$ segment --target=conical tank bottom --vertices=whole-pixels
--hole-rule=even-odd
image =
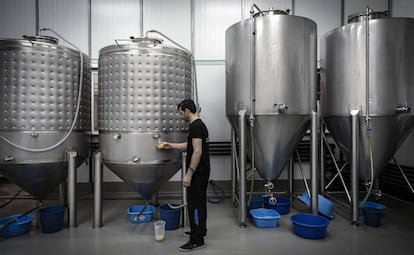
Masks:
[[[303,137],[309,125],[310,115],[288,115],[280,114],[278,115],[255,115],[255,127],[252,129],[253,133],[255,161],[256,167],[263,178],[267,180],[273,180],[279,177],[286,165],[290,157],[297,147],[299,142]],[[248,143],[251,147],[251,139],[248,135]]]
[[[0,173],[20,187],[35,197],[39,200],[43,200],[45,196],[52,191],[67,178],[67,163],[61,162],[55,162],[51,163],[23,164],[4,164],[0,165]]]
[[[374,178],[378,177],[380,173],[385,167],[387,163],[392,157],[409,134],[414,124],[414,117],[408,116],[389,115],[387,116],[371,116],[370,127],[371,125],[371,131],[369,131],[371,146],[369,145],[367,134],[367,129],[364,117],[360,117],[359,122],[359,133],[360,137],[359,148],[359,177],[365,179],[370,179],[371,175],[370,165],[369,148],[372,147]],[[324,120],[330,132],[340,148],[349,160],[351,157],[351,118],[347,116],[341,117],[324,117]]]
[[[261,115],[255,115],[255,127],[251,130],[246,120],[246,127],[247,151],[250,158],[252,158],[253,151],[251,144],[253,135],[254,147],[254,153],[255,165],[261,177],[267,180],[273,180],[279,177],[286,165],[290,157],[297,147],[309,126],[310,115],[266,114]],[[240,136],[237,117],[234,116],[229,118],[232,125],[237,135]]]
[[[131,164],[111,163],[105,162],[105,164],[126,183],[142,196],[145,200],[149,200],[153,197],[151,196],[176,173],[180,167],[180,163],[156,164]]]

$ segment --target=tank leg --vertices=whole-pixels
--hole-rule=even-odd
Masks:
[[[311,186],[311,205],[312,213],[318,216],[318,160],[318,126],[317,128],[318,120],[318,113],[313,111],[312,113],[311,128],[311,181],[312,185]]]
[[[94,155],[94,167],[95,171],[94,182],[94,217],[93,226],[94,228],[98,228],[102,227],[102,185],[103,179],[102,158],[102,153],[98,150]]]
[[[359,166],[358,153],[359,147],[358,149],[359,139],[359,110],[351,110],[352,124],[352,145],[351,158],[352,162],[351,167],[351,189],[352,193],[351,200],[351,225],[355,227],[359,225],[359,211],[358,213],[359,207],[359,172],[358,170]]]
[[[239,166],[240,174],[239,178],[240,182],[239,187],[239,225],[242,229],[246,227],[246,193],[246,150],[245,152],[246,144],[246,139],[245,120],[246,110],[239,110],[239,121],[240,135],[239,140],[240,138],[239,159]]]
[[[76,172],[75,159],[77,156],[77,152],[75,151],[68,151],[67,154],[69,162],[68,163],[68,195],[69,223],[69,228],[73,228],[77,227],[76,203]]]

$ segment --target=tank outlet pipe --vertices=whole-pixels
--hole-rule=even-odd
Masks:
[[[148,34],[151,33],[155,33],[160,35],[171,42],[172,43],[183,50],[188,54],[190,55],[191,59],[192,69],[193,79],[194,97],[196,105],[198,109],[198,112],[201,112],[201,108],[198,97],[198,91],[197,78],[195,61],[194,56],[191,51],[190,51],[183,46],[172,39],[166,35],[156,30],[152,29],[146,32],[145,37],[149,38],[148,37]]]
[[[4,136],[0,134],[0,138],[10,145],[16,148],[24,151],[37,153],[46,152],[54,149],[64,143],[71,134],[76,124],[79,115],[81,98],[82,93],[83,81],[83,58],[82,51],[77,47],[64,38],[59,34],[53,30],[49,28],[43,28],[39,31],[44,31],[48,30],[50,31],[59,37],[78,51],[80,55],[80,69],[79,82],[77,102],[75,114],[71,125],[68,132],[63,136],[61,140],[56,143],[55,144],[45,148],[35,149],[19,145],[10,140]]]

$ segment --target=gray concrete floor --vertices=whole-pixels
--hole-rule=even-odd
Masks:
[[[354,254],[401,255],[414,253],[414,205],[389,198],[385,198],[380,202],[387,206],[386,212],[382,220],[382,225],[378,228],[368,227],[362,221],[360,226],[355,228],[350,225],[345,209],[335,204],[334,218],[329,225],[326,238],[319,240],[307,240],[293,234],[290,216],[298,212],[306,212],[307,208],[298,201],[294,202],[288,215],[282,215],[278,227],[269,229],[257,228],[251,220],[247,220],[247,228],[243,229],[238,227],[237,209],[232,208],[229,198],[220,204],[208,204],[208,238],[206,242],[207,246],[203,249],[191,252],[191,254],[224,254],[228,255],[277,254],[283,255],[294,254],[327,254],[344,255]],[[186,242],[187,238],[183,236],[184,229],[180,229],[166,232],[166,238],[164,242],[160,243],[154,241],[154,229],[152,223],[131,224],[127,212],[128,206],[138,204],[143,202],[128,200],[104,200],[103,220],[104,226],[96,229],[92,228],[93,208],[93,200],[79,200],[78,205],[78,227],[73,229],[65,228],[61,231],[49,234],[42,233],[39,228],[33,227],[30,233],[10,238],[0,238],[0,255],[29,254],[56,254],[60,255],[71,254],[98,254],[103,255],[144,254],[149,255],[180,254],[177,248]],[[18,200],[16,203],[29,208],[36,203],[32,200]],[[154,221],[159,218],[158,209],[154,214]],[[0,216],[4,217],[5,209],[0,209]],[[47,201],[48,204],[56,204],[58,201]],[[7,211],[19,209],[15,206]],[[12,213],[21,213],[21,209]],[[167,202],[160,200],[161,204]]]

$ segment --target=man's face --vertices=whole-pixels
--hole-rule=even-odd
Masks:
[[[182,109],[178,109],[180,110],[178,111],[182,117],[186,122],[189,122],[189,111],[190,110],[186,109],[183,111]]]

